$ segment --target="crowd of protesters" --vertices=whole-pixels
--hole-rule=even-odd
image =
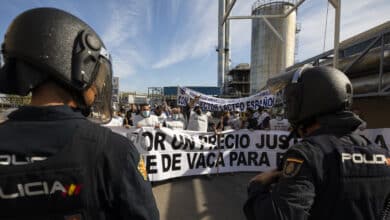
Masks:
[[[161,105],[137,104],[130,104],[127,109],[123,107],[114,112],[113,120],[106,126],[123,126],[127,128],[134,127],[132,128],[151,127],[157,128],[164,127],[173,129],[206,132],[214,132],[219,131],[244,129],[255,130],[277,130],[288,131],[290,126],[282,108],[276,108],[268,109],[264,108],[254,109],[249,108],[243,112],[239,109],[234,109],[234,111],[218,112],[204,112],[197,103],[199,98],[191,99],[186,107],[174,105],[169,106],[165,101]]]

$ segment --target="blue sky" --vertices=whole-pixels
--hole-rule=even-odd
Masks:
[[[14,17],[25,10],[37,7],[56,7],[67,11],[79,17],[93,27],[102,38],[114,59],[114,75],[120,76],[120,91],[128,91],[147,92],[147,87],[160,86],[217,86],[217,54],[215,50],[217,43],[217,28],[218,0],[81,0],[0,0],[0,36],[4,36],[5,31]],[[342,0],[342,16],[341,39],[347,38],[375,26],[390,20],[390,0]],[[298,21],[302,26],[302,30],[299,36],[298,60],[302,60],[323,52],[325,21],[327,6],[327,0],[307,0],[298,10]],[[250,45],[251,25],[250,21],[240,20],[231,21],[231,35],[232,67],[242,62],[250,63]],[[233,15],[249,15],[254,0],[238,0],[232,12]],[[330,6],[328,19],[326,45],[325,50],[332,49],[334,9]]]

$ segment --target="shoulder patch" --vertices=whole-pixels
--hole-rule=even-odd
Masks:
[[[283,176],[286,177],[292,177],[298,174],[299,171],[304,161],[302,159],[292,158],[287,158],[284,164],[283,171]]]
[[[141,175],[144,179],[146,182],[147,180],[147,173],[145,164],[143,159],[141,155],[140,158],[137,168]]]

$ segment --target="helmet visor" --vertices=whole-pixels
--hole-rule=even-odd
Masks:
[[[112,114],[111,105],[112,107],[111,101],[112,97],[112,69],[110,61],[100,57],[100,62],[95,79],[92,85],[96,90],[96,94],[94,103],[91,107],[91,112],[88,118],[93,122],[103,124],[107,123],[111,121]]]
[[[269,90],[271,94],[275,95],[284,90],[288,84],[290,84],[294,75],[295,71],[289,71],[273,78],[270,78],[267,82],[267,89]]]
[[[292,80],[296,71],[290,71],[270,79],[267,82],[267,88],[270,92],[275,97],[275,101],[274,106],[281,106],[286,107],[286,88],[290,85],[291,85]]]
[[[305,64],[305,65],[297,69],[289,71],[268,80],[267,83],[267,87],[271,93],[271,94],[276,95],[285,89],[289,84],[293,84],[298,83],[301,77],[302,72],[306,69],[311,67],[313,66],[309,64]]]
[[[311,65],[305,65],[297,69],[285,73],[281,75],[268,80],[267,85],[269,90],[271,94],[275,95],[275,106],[282,106],[287,114],[287,117],[292,125],[298,121],[302,102],[302,92],[303,86],[300,79],[303,71],[307,68],[311,68]]]

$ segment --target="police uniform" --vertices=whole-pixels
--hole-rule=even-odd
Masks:
[[[89,121],[80,113],[66,106],[52,106],[50,107],[23,107],[8,116],[8,120],[0,124],[0,219],[4,220],[13,219],[65,220],[142,219],[159,219],[159,214],[153,196],[150,184],[147,179],[144,163],[136,149],[127,139]]]
[[[362,137],[352,132],[362,123],[351,113],[345,112],[336,116],[328,116],[323,118],[321,123],[322,127],[288,150],[285,155],[284,159],[282,175],[279,180],[273,187],[264,185],[253,181],[248,188],[249,198],[244,207],[247,219],[350,219],[380,219],[385,206],[386,200],[390,194],[390,156],[388,151],[372,144]]]

